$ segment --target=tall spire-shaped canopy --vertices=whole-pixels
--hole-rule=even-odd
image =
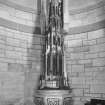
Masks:
[[[51,88],[55,89],[57,88],[61,89],[67,87],[68,87],[67,79],[64,74],[65,74],[64,71],[64,54],[63,47],[64,49],[63,42],[64,44],[63,39],[63,34],[62,36],[61,32],[63,28],[63,0],[46,0],[47,5],[42,6],[43,22],[42,22],[44,26],[45,41],[44,52],[44,68],[46,69],[44,69],[42,74],[44,75],[41,77],[45,77],[41,80],[41,85],[40,87],[41,89],[46,88]],[[43,1],[42,3],[44,3]],[[46,10],[43,10],[44,9]]]

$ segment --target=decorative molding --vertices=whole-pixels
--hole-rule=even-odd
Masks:
[[[59,98],[54,97],[56,98],[52,98],[48,97],[47,100],[47,105],[59,105]]]
[[[11,21],[0,18],[0,26],[1,26],[15,30],[17,30],[21,32],[29,33],[34,34],[41,34],[41,30],[40,27],[33,27],[21,24],[16,23]],[[105,20],[101,21],[96,23],[83,26],[73,28],[69,28],[69,31],[65,34],[69,35],[74,34],[83,33],[96,30],[103,28],[105,28]]]
[[[42,97],[35,97],[34,102],[36,105],[44,105],[44,102]]]
[[[105,1],[102,1],[98,3],[84,8],[79,9],[69,10],[69,14],[72,15],[74,15],[82,13],[91,11],[95,9],[100,8],[105,6]]]
[[[105,20],[95,23],[87,25],[77,27],[73,28],[69,28],[69,31],[65,33],[67,34],[65,35],[78,34],[87,32],[94,31],[100,29],[105,28]]]
[[[10,29],[17,30],[21,32],[29,33],[34,34],[41,34],[41,30],[40,27],[33,27],[21,24],[17,23],[7,20],[0,18],[0,26],[2,26]]]
[[[63,99],[63,105],[73,105],[72,101],[73,101],[71,97],[67,97]]]

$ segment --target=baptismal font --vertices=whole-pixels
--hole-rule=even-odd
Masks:
[[[68,78],[66,71],[65,69],[64,71],[64,42],[63,29],[64,25],[63,14],[63,0],[47,0],[47,15],[48,15],[46,20],[45,31],[45,35],[44,33],[45,39],[45,43],[43,49],[44,53],[43,51],[44,63],[44,67],[41,73],[40,78],[39,86],[34,96],[34,101],[35,105],[72,105],[72,101],[71,90],[69,85]]]

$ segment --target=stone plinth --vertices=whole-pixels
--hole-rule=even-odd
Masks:
[[[37,90],[34,97],[34,101],[35,105],[72,105],[72,96],[70,90]]]

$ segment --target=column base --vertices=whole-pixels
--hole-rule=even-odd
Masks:
[[[72,96],[70,90],[37,90],[34,96],[34,101],[35,105],[72,105]]]

